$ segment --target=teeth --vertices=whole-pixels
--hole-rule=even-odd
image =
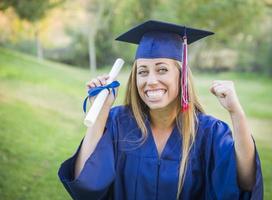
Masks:
[[[161,98],[165,92],[165,90],[148,90],[146,93],[149,98],[154,99]]]

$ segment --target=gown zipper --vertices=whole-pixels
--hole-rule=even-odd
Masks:
[[[158,195],[159,181],[160,167],[161,163],[161,159],[159,157],[158,163],[157,174],[157,178],[156,191],[156,200],[158,200]]]

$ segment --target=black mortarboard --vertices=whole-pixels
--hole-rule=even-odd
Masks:
[[[182,101],[182,111],[187,111],[189,106],[188,83],[187,56],[187,45],[207,36],[214,34],[213,32],[182,26],[170,23],[152,20],[149,20],[135,27],[124,33],[116,38],[116,40],[131,43],[138,44],[137,53],[136,51],[135,59],[142,58],[168,58],[183,62],[182,63],[182,79],[181,77],[182,95],[181,97]]]

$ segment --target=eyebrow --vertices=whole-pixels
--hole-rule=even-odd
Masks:
[[[163,62],[159,62],[155,63],[156,66],[162,64],[164,64],[169,65],[167,63]],[[147,68],[147,66],[145,65],[141,65],[136,68],[142,68],[140,67],[144,68]]]
[[[154,65],[157,65],[164,64],[169,65],[167,63],[163,62],[159,62]]]
[[[145,65],[141,65],[136,68],[147,68],[147,66]]]

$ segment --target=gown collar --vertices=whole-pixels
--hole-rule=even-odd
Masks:
[[[145,126],[146,124],[148,134],[146,142],[143,145],[142,153],[144,156],[158,158],[156,159],[173,160],[180,160],[181,154],[181,150],[182,138],[176,124],[175,125],[164,147],[160,156],[159,156],[154,138],[152,132],[150,121],[148,117],[147,117],[145,121]]]

